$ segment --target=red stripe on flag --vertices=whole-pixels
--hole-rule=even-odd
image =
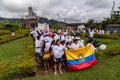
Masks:
[[[74,70],[80,70],[94,65],[97,64],[97,60],[95,59],[93,60],[92,60],[88,62],[83,64],[79,64],[70,66],[68,66],[68,69],[69,71]]]

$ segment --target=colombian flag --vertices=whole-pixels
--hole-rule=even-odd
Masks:
[[[92,47],[92,44],[83,48],[80,48],[72,50],[65,50],[66,56],[68,67],[68,69],[69,71],[74,70],[80,70],[94,65],[98,63],[97,62],[94,52],[94,51]]]

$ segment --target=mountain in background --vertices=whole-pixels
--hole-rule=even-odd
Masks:
[[[52,19],[49,20],[49,19],[41,17],[39,17],[39,23],[47,23],[51,26],[55,26],[54,27],[56,26],[56,28],[59,24],[59,26],[63,26],[67,24],[66,23],[61,21],[59,21]],[[20,21],[18,22],[22,22],[23,19],[21,18],[6,18],[0,17],[0,21],[5,21],[16,22]]]
[[[0,17],[0,21],[6,21],[7,20],[11,22],[15,22],[21,19],[17,18],[6,18]]]

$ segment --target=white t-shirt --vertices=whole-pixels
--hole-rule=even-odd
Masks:
[[[92,47],[94,51],[98,50],[95,48],[93,44],[92,45]],[[88,43],[87,45],[88,47],[91,43]]]
[[[93,37],[94,33],[92,31],[89,33],[89,37]]]
[[[102,32],[103,31],[99,30],[99,34],[102,34]]]
[[[35,52],[37,53],[41,53],[41,48],[37,48],[37,47],[41,47],[42,45],[41,41],[40,40],[36,40],[35,43]]]
[[[64,53],[63,49],[64,49],[62,45],[58,46],[57,45],[53,46],[53,51],[55,58],[61,58]]]
[[[51,45],[48,41],[46,44],[45,42],[45,50],[48,51],[49,51]]]
[[[33,32],[33,37],[34,37],[36,41],[37,39],[37,37],[38,35],[36,31]]]
[[[80,48],[84,47],[84,43],[79,40],[79,42],[78,40],[79,46]]]
[[[71,48],[72,49],[80,48],[79,47],[79,42],[78,44],[72,43]]]
[[[65,42],[66,41],[67,42],[71,42],[72,41],[72,37],[70,36],[66,36]]]
[[[63,35],[60,36],[62,42],[63,41],[65,40],[65,36]]]
[[[51,44],[53,40],[53,38],[48,36],[43,39]]]
[[[67,45],[67,48],[72,49],[72,46],[71,45]]]
[[[80,39],[80,37],[75,37],[75,39]]]
[[[54,37],[54,39],[55,41],[61,38],[60,37],[60,36],[56,34]]]
[[[12,32],[12,36],[15,36],[15,34],[16,33]]]

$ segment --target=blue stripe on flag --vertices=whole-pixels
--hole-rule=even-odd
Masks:
[[[83,58],[83,60],[78,60],[80,59],[76,60],[67,60],[68,67],[69,66],[78,64],[82,64],[90,61],[96,59],[95,54],[93,54],[87,57]]]

